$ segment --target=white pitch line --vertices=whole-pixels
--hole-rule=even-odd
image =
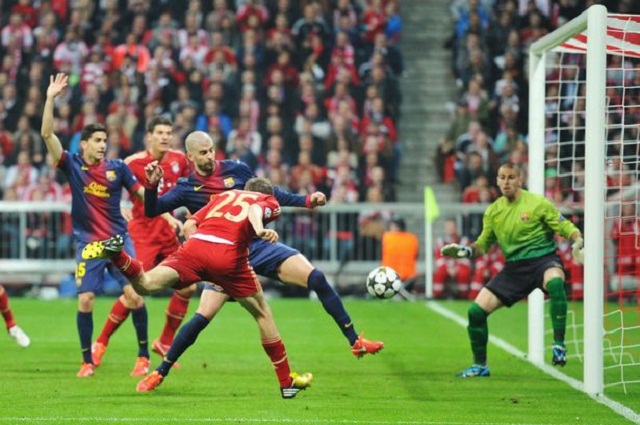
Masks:
[[[41,423],[45,422],[66,423],[178,423],[250,423],[279,424],[283,423],[292,424],[353,424],[357,425],[361,424],[374,425],[475,425],[467,421],[463,422],[437,421],[408,421],[404,420],[396,421],[347,420],[319,419],[303,419],[275,418],[271,419],[259,418],[121,418],[87,417],[82,418],[66,417],[0,417],[0,423],[8,422],[12,424],[19,423]],[[551,425],[542,423],[529,423],[525,424],[485,422],[476,423],[476,425]]]
[[[538,364],[529,362],[547,374],[569,385],[573,388],[586,394],[596,401],[608,407],[619,415],[637,424],[640,424],[640,414],[639,414],[626,406],[603,395],[593,395],[586,393],[582,382],[569,376],[546,364]],[[455,322],[463,327],[467,327],[469,322],[455,312],[444,307],[433,301],[427,301],[426,306],[438,314]],[[526,360],[526,354],[504,340],[500,338],[490,335],[489,341],[508,353]]]

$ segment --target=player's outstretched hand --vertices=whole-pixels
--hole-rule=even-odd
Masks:
[[[258,235],[259,238],[266,240],[271,243],[274,243],[278,241],[279,237],[278,233],[275,230],[271,229],[263,229]]]
[[[470,258],[472,251],[470,247],[457,244],[449,244],[440,249],[441,255],[448,257],[459,258]]]
[[[46,96],[52,98],[56,97],[67,87],[68,83],[68,76],[62,73],[59,73],[54,76],[50,76],[50,83],[47,89]]]
[[[314,208],[318,206],[324,206],[326,203],[326,196],[324,193],[320,192],[315,192],[310,195],[310,202],[311,208]]]
[[[163,169],[159,165],[158,161],[153,161],[145,166],[145,174],[147,181],[150,186],[157,186],[162,178],[163,176]]]
[[[584,252],[583,254],[584,241],[582,237],[578,237],[574,242],[572,245],[572,255],[575,260],[582,264],[584,261]]]

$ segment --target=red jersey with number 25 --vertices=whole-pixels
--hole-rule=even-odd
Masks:
[[[128,229],[134,241],[143,241],[147,244],[153,244],[162,245],[176,240],[176,236],[174,231],[162,217],[146,217],[144,210],[144,201],[134,197],[132,214],[133,218],[128,224]],[[175,186],[179,178],[189,176],[189,167],[185,154],[176,150],[168,150],[159,164],[163,171],[163,177],[158,186],[158,193],[164,194]],[[142,183],[146,182],[145,166],[154,160],[149,150],[128,156],[125,161],[136,178]]]
[[[280,205],[274,196],[260,193],[240,190],[230,190],[213,196],[208,204],[191,217],[198,225],[198,229],[195,235],[204,235],[213,236],[236,246],[239,252],[247,250],[252,239],[257,236],[248,218],[250,205],[257,204],[263,209],[263,222],[267,223],[276,220],[280,215]]]

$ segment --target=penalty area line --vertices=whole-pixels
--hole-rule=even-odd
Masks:
[[[569,376],[546,364],[539,364],[528,362],[538,368],[547,374],[567,384],[573,388],[587,395],[595,401],[608,407],[619,415],[637,424],[640,424],[640,415],[626,406],[603,395],[593,395],[586,393],[582,382]],[[440,305],[435,301],[427,301],[426,306],[438,314],[454,322],[463,327],[467,327],[468,321],[455,312]],[[526,353],[518,349],[504,340],[490,334],[489,341],[508,353],[526,360]]]

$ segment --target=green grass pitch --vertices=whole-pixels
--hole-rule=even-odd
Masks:
[[[160,387],[152,393],[135,393],[137,379],[129,376],[136,354],[133,326],[129,318],[112,339],[101,366],[93,378],[81,379],[75,376],[81,361],[75,321],[76,302],[74,298],[48,301],[12,297],[11,305],[19,323],[32,338],[32,346],[23,350],[7,337],[0,338],[0,424],[283,424],[531,424],[622,424],[631,422],[601,404],[516,357],[490,344],[489,352],[492,377],[479,379],[457,379],[453,375],[471,362],[465,329],[427,308],[424,303],[346,299],[345,304],[360,332],[365,331],[368,338],[384,340],[386,348],[379,354],[358,360],[350,354],[348,344],[317,301],[302,299],[283,299],[270,301],[294,371],[315,373],[313,386],[292,400],[281,400],[274,371],[260,345],[256,326],[250,316],[236,304],[228,304],[180,360],[181,369],[175,369]],[[526,338],[526,303],[499,311],[489,319],[491,333],[524,351]],[[163,322],[167,298],[148,298],[150,340],[158,336]],[[98,298],[94,315],[94,337],[100,332],[113,298]],[[626,395],[613,391],[612,398],[637,412],[640,411],[640,386]],[[442,302],[444,306],[464,314],[467,302]],[[563,372],[579,377],[582,365],[569,363]],[[152,366],[158,365],[159,357],[152,354]],[[188,319],[198,304],[193,300]]]

